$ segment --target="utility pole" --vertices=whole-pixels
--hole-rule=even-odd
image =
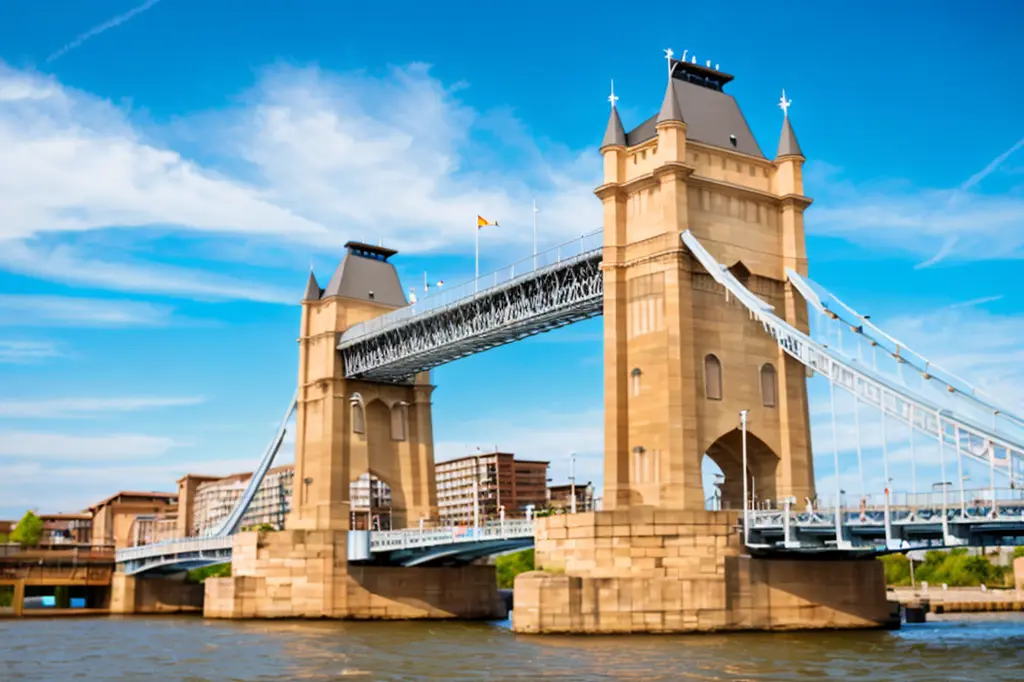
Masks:
[[[742,465],[744,509],[743,511],[744,525],[744,545],[747,545],[749,541],[749,522],[748,479],[747,456],[747,420],[748,410],[740,410],[740,415],[742,442]]]

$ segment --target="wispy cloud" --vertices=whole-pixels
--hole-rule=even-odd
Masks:
[[[978,306],[986,303],[998,301],[1003,299],[1004,295],[993,295],[956,303],[948,306],[949,309],[953,309]]]
[[[108,413],[120,413],[162,408],[198,405],[204,402],[204,398],[199,396],[190,397],[132,397],[110,398],[66,398],[35,400],[0,401],[0,418],[34,418],[61,419],[81,417],[93,417]]]
[[[0,432],[0,456],[18,457],[30,461],[43,459],[64,461],[75,460],[132,460],[162,456],[174,449],[188,445],[167,437],[132,434],[74,435],[7,430]]]
[[[86,31],[47,57],[46,62],[51,62],[59,58],[68,52],[80,46],[88,40],[122,24],[134,17],[148,10],[161,0],[147,0],[143,4],[110,19]]]
[[[115,261],[89,255],[69,246],[62,245],[46,248],[19,241],[6,243],[6,248],[0,252],[0,267],[8,271],[56,282],[131,293],[143,293],[208,300],[243,300],[282,304],[293,304],[302,296],[298,289],[291,291],[262,283],[195,269],[127,259]]]
[[[168,325],[172,319],[173,307],[130,300],[97,299],[40,295],[0,294],[0,326],[101,327],[151,327]]]
[[[46,359],[64,356],[53,342],[18,341],[8,340],[0,340],[0,363],[11,364],[33,364]]]

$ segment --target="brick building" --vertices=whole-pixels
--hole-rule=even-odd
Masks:
[[[504,507],[506,519],[524,516],[527,506],[531,505],[540,510],[547,504],[547,472],[549,463],[545,461],[516,460],[512,453],[491,452],[475,454],[435,464],[439,520],[444,524],[473,524],[478,506],[481,522],[500,517],[500,508]]]

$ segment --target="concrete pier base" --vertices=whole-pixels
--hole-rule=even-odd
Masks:
[[[203,585],[185,582],[185,574],[170,576],[131,576],[116,572],[112,577],[111,584],[109,609],[111,614],[197,613],[203,609]]]
[[[347,561],[347,532],[286,530],[281,532],[243,533],[234,536],[232,577],[207,580],[203,615],[210,618],[314,618],[407,620],[412,619],[491,619],[505,617],[504,603],[498,594],[494,566],[410,568],[350,565]]]
[[[823,629],[899,627],[899,610],[887,602],[882,564],[874,560],[766,560],[741,556],[741,544],[735,530],[736,513],[667,511],[640,509],[550,517],[538,521],[535,560],[539,570],[517,576],[512,629],[522,633],[597,633]]]

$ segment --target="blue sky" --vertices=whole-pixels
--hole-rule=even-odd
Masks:
[[[1024,92],[1019,87],[1024,11],[1015,2],[905,4],[731,3],[728,10],[692,3],[650,7],[650,21],[616,3],[591,3],[587,12],[559,3],[518,2],[512,10],[479,3],[390,3],[387,12],[359,3],[171,0],[11,0],[0,7],[0,517],[81,507],[119,489],[169,489],[184,472],[223,473],[251,469],[295,386],[298,306],[311,257],[322,282],[330,276],[348,239],[382,240],[401,252],[396,261],[407,286],[418,286],[424,273],[453,284],[473,274],[473,223],[478,212],[503,224],[482,236],[482,272],[530,254],[532,197],[539,202],[542,247],[600,226],[598,145],[606,123],[608,80],[614,77],[624,123],[631,128],[658,109],[664,83],[663,47],[707,57],[737,78],[729,85],[766,153],[774,152],[782,119],[775,102],[785,87],[795,128],[806,156],[807,228],[812,277],[932,357],[1012,403],[1024,404],[1024,301],[1019,286],[1024,248]],[[493,446],[552,461],[552,478],[568,476],[568,452],[577,451],[580,477],[599,481],[602,432],[600,319],[438,368],[434,418],[439,458]]]

